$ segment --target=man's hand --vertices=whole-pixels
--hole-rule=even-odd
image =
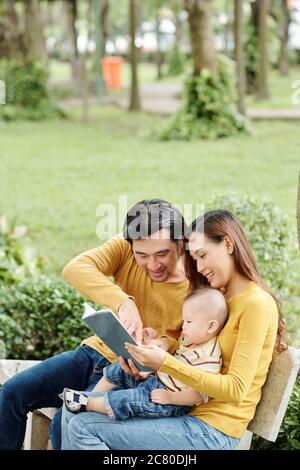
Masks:
[[[119,307],[118,313],[119,319],[123,325],[138,343],[142,343],[143,331],[143,325],[140,316],[139,312],[133,300],[129,298]]]
[[[151,392],[151,401],[154,403],[165,405],[168,404],[173,404],[172,400],[173,394],[173,392],[167,390],[161,389],[156,389]]]

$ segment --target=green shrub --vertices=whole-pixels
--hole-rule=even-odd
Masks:
[[[237,133],[249,131],[248,121],[241,115],[237,112],[235,104],[236,98],[234,92],[235,87],[233,83],[233,66],[230,60],[222,58],[219,62],[219,71],[215,73],[207,69],[203,69],[200,75],[190,75],[185,82],[184,102],[183,109],[178,111],[168,127],[159,134],[160,140],[174,140],[213,139],[230,136]]]
[[[90,330],[85,326],[81,319],[83,309],[82,304],[84,300],[74,289],[61,279],[54,279],[42,276],[37,281],[29,280],[24,281],[18,285],[0,286],[0,340],[5,344],[6,358],[21,359],[44,359],[58,353],[77,347],[83,339],[91,334]]]
[[[300,450],[300,380],[298,380],[295,385],[281,428],[277,440],[273,443],[265,440],[257,436],[254,436],[252,442],[251,449],[260,450]]]
[[[0,217],[0,281],[4,283],[11,283],[18,282],[28,276],[37,276],[42,265],[42,260],[36,256],[35,251],[31,248],[22,244],[20,240],[26,233],[26,226],[17,226],[14,221],[9,221],[5,215],[0,216]]]
[[[0,60],[0,79],[5,82],[6,92],[6,103],[0,107],[0,118],[9,121],[20,119],[36,120],[40,120],[48,118],[62,117],[66,117],[65,113],[50,101],[48,94],[46,83],[47,77],[47,73],[43,66],[36,62],[21,63],[11,60]]]

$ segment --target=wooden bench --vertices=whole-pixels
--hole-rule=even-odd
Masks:
[[[262,390],[262,396],[253,419],[249,424],[248,428],[236,449],[237,450],[249,450],[250,448],[253,433],[270,441],[275,442],[281,426],[297,376],[300,366],[300,351],[290,347],[289,346],[288,350],[276,356],[271,363],[267,379]],[[23,449],[40,450],[52,449],[48,439],[48,428],[51,420],[56,410],[55,408],[44,408],[29,414]],[[2,384],[16,373],[21,371],[38,363],[38,361],[0,360],[0,385]]]

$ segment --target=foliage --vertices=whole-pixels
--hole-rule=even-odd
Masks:
[[[159,134],[160,140],[173,140],[214,139],[222,137],[226,137],[249,130],[246,119],[238,113],[234,104],[235,100],[233,81],[232,64],[228,59],[223,58],[219,62],[219,69],[217,73],[204,68],[199,75],[191,75],[186,79],[185,86],[184,107],[175,116],[168,127]]]
[[[274,443],[265,440],[257,436],[253,437],[251,449],[260,450],[300,450],[300,380],[298,380],[294,388],[280,431],[277,439]]]
[[[26,226],[17,226],[14,221],[9,221],[5,215],[0,216],[0,281],[8,284],[18,282],[27,276],[35,276],[37,275],[42,264],[41,259],[36,257],[34,250],[23,245],[20,240],[26,233]]]
[[[255,92],[257,88],[258,59],[258,37],[256,33],[255,34],[255,29],[252,23],[248,23],[246,29],[245,54],[245,65],[246,75],[247,91],[250,95]]]
[[[288,276],[292,255],[292,243],[290,233],[288,226],[288,218],[280,209],[269,202],[265,201],[258,201],[257,199],[248,197],[240,197],[240,195],[232,195],[228,196],[214,197],[208,205],[209,209],[218,207],[230,210],[239,218],[248,237],[260,270],[263,279],[266,280],[275,291],[285,293],[288,288]]]
[[[63,280],[42,276],[37,280],[25,280],[18,285],[0,286],[0,338],[5,346],[7,358],[22,359],[44,359],[58,353],[77,347],[82,339],[90,335],[90,330],[83,324],[81,319],[83,298]]]
[[[65,113],[50,101],[48,94],[46,85],[47,73],[42,65],[37,62],[31,62],[23,63],[12,60],[0,60],[0,79],[5,82],[6,92],[6,104],[0,107],[0,118],[9,121],[20,119],[33,120],[40,120],[48,118],[62,117],[66,117]]]
[[[169,76],[173,76],[180,75],[184,70],[185,58],[182,52],[181,52],[177,46],[175,46],[167,55],[167,75]]]

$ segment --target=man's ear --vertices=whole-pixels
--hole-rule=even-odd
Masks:
[[[207,330],[209,334],[213,334],[214,333],[218,330],[219,326],[219,322],[216,320],[210,320],[208,324],[208,330]]]
[[[179,239],[178,246],[180,256],[184,254],[185,253],[184,244],[184,239],[183,237],[180,241]]]
[[[232,242],[229,236],[227,234],[224,238],[224,240],[225,246],[227,250],[230,255],[233,253],[234,249],[233,243]]]

